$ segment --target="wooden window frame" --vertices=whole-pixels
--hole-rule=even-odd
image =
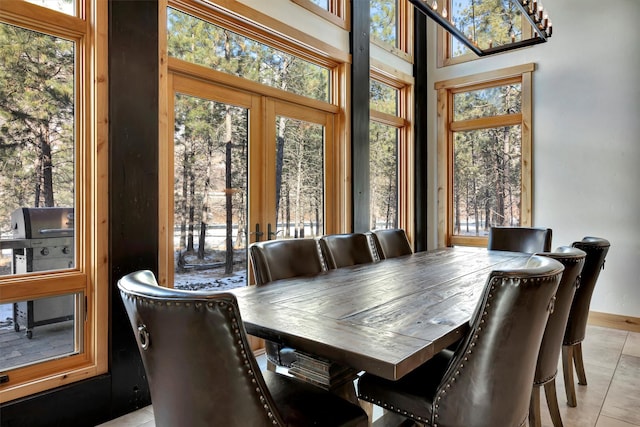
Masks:
[[[384,42],[371,36],[370,40],[372,44],[384,50],[389,52],[410,63],[413,63],[413,30],[414,8],[407,0],[396,0],[397,16],[397,47]]]
[[[374,80],[392,87],[398,90],[398,107],[396,115],[381,112],[370,108],[370,120],[398,128],[398,149],[397,153],[398,171],[397,181],[398,191],[398,227],[403,228],[412,243],[414,232],[414,185],[413,178],[414,174],[415,154],[413,142],[413,88],[414,84],[413,77],[399,73],[397,70],[392,70],[382,63],[373,59],[371,61],[370,79]]]
[[[521,125],[521,226],[528,226],[532,224],[532,104],[532,75],[536,64],[530,63],[522,65],[439,82],[434,85],[438,95],[437,108],[437,181],[438,185],[437,200],[437,239],[438,247],[459,245],[466,246],[486,246],[488,237],[464,236],[453,236],[452,204],[453,194],[453,135],[455,131],[485,128],[518,124]],[[453,118],[453,94],[508,84],[515,82],[521,83],[521,113],[494,117],[486,117],[454,123]]]
[[[160,67],[159,92],[159,135],[160,153],[159,164],[160,170],[168,170],[171,160],[169,156],[171,122],[173,112],[169,110],[172,94],[171,75],[177,74],[203,80],[239,91],[245,91],[293,104],[297,104],[334,114],[333,132],[335,167],[333,176],[327,184],[336,195],[333,212],[326,212],[328,224],[333,224],[334,229],[327,231],[333,233],[346,231],[351,217],[351,189],[345,184],[351,181],[350,165],[351,159],[350,147],[347,137],[349,133],[349,104],[347,79],[350,73],[350,55],[340,50],[240,3],[234,3],[232,8],[224,8],[192,0],[159,0],[159,45]],[[330,69],[330,102],[316,100],[205,67],[167,56],[167,7],[174,8],[281,50],[313,63]],[[159,187],[159,265],[158,280],[161,285],[170,287],[172,274],[167,266],[172,265],[172,239],[165,227],[170,223],[172,211],[167,182],[160,178]]]
[[[455,57],[451,56],[451,49],[453,36],[442,27],[437,24],[437,57],[436,64],[438,68],[459,64],[476,60],[482,58],[470,51],[468,53]],[[527,19],[522,15],[522,33],[524,38],[531,38],[533,35],[533,31]],[[446,2],[447,10],[451,11],[451,0],[442,0]]]
[[[17,368],[2,373],[9,375],[9,381],[0,385],[0,404],[5,402],[72,383],[105,373],[108,369],[108,310],[109,306],[108,223],[108,132],[107,27],[108,3],[96,0],[87,0],[76,3],[76,17],[24,1],[0,2],[0,20],[5,23],[75,41],[76,46],[75,97],[76,227],[76,268],[67,271],[35,273],[0,278],[0,291],[3,303],[43,297],[82,292],[86,301],[77,303],[76,318],[83,323],[82,349],[79,354]]]
[[[329,0],[329,10],[325,10],[309,0],[289,0],[292,2],[306,9],[343,29],[350,31],[350,11],[349,2],[346,0]]]

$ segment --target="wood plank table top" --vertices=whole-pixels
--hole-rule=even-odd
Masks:
[[[391,380],[397,380],[460,338],[468,328],[468,323],[491,270],[523,267],[529,258],[528,254],[472,248],[445,248],[377,262],[332,270],[317,276],[276,281],[264,286],[251,286],[232,290],[238,300],[245,328],[249,334],[281,343],[296,349],[352,368],[358,371],[366,371]]]

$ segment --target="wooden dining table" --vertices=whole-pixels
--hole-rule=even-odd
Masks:
[[[295,348],[299,356],[290,373],[328,389],[337,388],[353,380],[358,372],[364,371],[392,380],[397,380],[461,338],[464,334],[487,279],[492,270],[524,267],[530,254],[471,248],[454,247],[422,252],[372,263],[336,269],[314,276],[274,281],[268,285],[239,288],[232,291],[237,297],[246,331],[252,335]]]

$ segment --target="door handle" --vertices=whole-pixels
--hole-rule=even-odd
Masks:
[[[272,237],[274,237],[278,235],[278,234],[282,232],[282,230],[278,230],[274,232],[271,231],[271,225],[272,224],[268,223],[267,238],[268,240],[272,240]]]
[[[261,237],[265,234],[261,231],[260,230],[260,224],[258,223],[256,223],[255,228],[255,232],[250,233],[253,234],[256,236],[256,242],[260,242],[261,241]]]

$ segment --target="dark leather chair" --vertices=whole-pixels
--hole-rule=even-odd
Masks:
[[[455,351],[443,350],[418,368],[397,381],[391,381],[366,373],[358,381],[358,397],[418,422],[433,426],[500,427],[522,426],[527,420],[530,399],[538,352],[548,317],[563,269],[563,265],[549,257],[532,256],[525,269],[492,271],[469,325],[469,329]]]
[[[378,230],[372,230],[371,233],[377,252],[379,259],[385,259],[408,255],[414,253],[404,230],[402,229],[380,229]]]
[[[200,291],[180,291],[158,286],[151,271],[139,271],[125,276],[119,280],[118,287],[137,342],[149,383],[156,427],[187,426],[191,427],[206,426],[244,427],[249,426],[367,426],[366,413],[359,407],[329,392],[291,377],[269,371],[261,372],[248,342],[235,296],[230,293],[207,293]]]
[[[489,232],[487,249],[492,250],[499,250],[529,253],[548,252],[551,250],[552,236],[552,230],[548,228],[514,227],[491,227]]]
[[[350,233],[346,234],[336,234],[323,236],[319,240],[322,254],[328,268],[333,269],[355,265],[374,262],[375,258],[367,235],[363,233]]]
[[[567,246],[557,248],[554,252],[539,253],[538,255],[550,257],[563,264],[564,269],[556,295],[553,312],[549,316],[539,351],[530,405],[529,426],[541,427],[540,408],[540,388],[544,387],[546,399],[553,425],[559,427],[563,425],[558,405],[555,380],[557,373],[558,362],[560,358],[563,339],[571,306],[578,283],[578,279],[585,262],[586,253],[579,249]]]
[[[562,357],[565,387],[568,405],[573,407],[577,405],[573,373],[574,363],[578,379],[578,384],[587,385],[582,354],[581,344],[585,337],[591,297],[600,273],[604,267],[605,259],[610,247],[610,242],[606,239],[595,237],[584,237],[582,241],[574,242],[573,246],[586,252],[586,257],[579,284],[574,297],[570,311],[564,338],[562,350]]]
[[[254,243],[249,248],[249,253],[256,285],[261,286],[277,280],[301,276],[309,276],[318,274],[326,270],[320,251],[317,240],[313,239],[283,239]],[[295,360],[294,349],[265,339],[265,351],[267,359],[267,369],[274,371],[279,366],[289,368]]]

